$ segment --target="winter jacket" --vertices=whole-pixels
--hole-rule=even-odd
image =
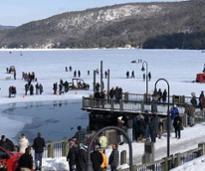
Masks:
[[[103,160],[102,165],[101,163],[101,167],[104,171],[105,170],[108,168],[108,158],[105,153],[101,152],[101,153]]]
[[[19,163],[18,167],[21,168],[27,168],[32,169],[33,167],[33,158],[30,154],[26,154],[26,153],[22,155],[19,160],[18,165]]]
[[[77,157],[77,151],[76,146],[75,148],[74,146],[70,148],[67,156],[67,161],[69,161],[69,165],[72,166],[72,165],[76,165]]]
[[[180,116],[176,116],[178,117],[175,117],[173,124],[174,128],[180,130],[182,126],[182,121]]]
[[[41,137],[36,137],[34,140],[33,145],[34,146],[32,146],[35,151],[35,153],[43,153],[44,148],[45,146],[45,142],[43,138]]]
[[[175,117],[179,115],[179,112],[177,107],[172,107],[171,110],[171,118],[173,121]]]
[[[197,108],[197,101],[195,96],[193,96],[191,100],[191,104],[192,104],[194,108]]]
[[[96,171],[102,171],[101,165],[103,161],[103,158],[100,152],[99,151],[95,151],[91,153],[91,159],[93,167],[93,170]]]
[[[19,152],[21,153],[25,153],[25,149],[29,146],[29,142],[27,138],[25,137],[21,137],[19,140]]]
[[[114,149],[114,151],[113,149],[109,158],[109,163],[111,167],[117,167],[119,164],[119,151],[116,149]]]
[[[87,151],[86,153],[85,149],[78,149],[77,162],[76,160],[77,163],[76,168],[77,166],[77,171],[86,171],[87,167]]]
[[[83,129],[78,131],[77,131],[75,135],[74,136],[78,141],[80,143],[84,144],[85,140],[86,131]]]

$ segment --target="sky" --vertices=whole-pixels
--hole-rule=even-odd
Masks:
[[[65,12],[71,11],[82,10],[95,7],[99,7],[123,3],[136,2],[148,2],[153,1],[151,2],[162,1],[180,1],[178,0],[33,0],[35,1],[29,0],[2,0],[0,7],[1,14],[0,17],[0,25],[15,26],[16,26],[35,20],[43,19],[51,16]]]

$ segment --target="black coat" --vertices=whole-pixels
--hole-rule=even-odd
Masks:
[[[18,167],[21,168],[27,168],[32,169],[33,167],[33,159],[31,155],[29,154],[25,154],[27,153],[23,154],[20,158],[18,163],[19,163]]]
[[[34,146],[32,146],[35,151],[35,153],[42,153],[44,151],[45,143],[44,139],[41,137],[36,137],[34,140],[33,145]]]
[[[117,167],[119,164],[119,151],[116,149],[114,149],[111,154],[109,158],[109,163],[111,167]]]
[[[103,159],[102,155],[99,151],[95,151],[91,153],[91,159],[93,167],[93,170],[96,171],[102,171],[101,165],[103,161]]]
[[[182,121],[180,116],[176,116],[174,119],[173,125],[175,129],[180,130],[182,126]]]
[[[80,149],[78,150],[77,161],[77,165],[76,168],[77,166],[77,171],[86,171],[87,167],[87,153],[84,149]]]
[[[77,157],[78,153],[77,155],[77,151],[76,147],[71,147],[69,150],[67,157],[67,161],[68,161],[70,166],[75,165],[76,165]]]

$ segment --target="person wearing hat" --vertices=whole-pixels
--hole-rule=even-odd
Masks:
[[[99,150],[100,150],[100,146],[99,145],[95,145],[95,149],[91,154],[91,158],[93,169],[95,171],[103,171],[101,166],[103,162],[103,158],[102,155]]]

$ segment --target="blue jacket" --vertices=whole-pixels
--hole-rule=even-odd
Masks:
[[[175,117],[179,115],[179,112],[177,107],[172,107],[171,110],[171,118],[173,121]]]

